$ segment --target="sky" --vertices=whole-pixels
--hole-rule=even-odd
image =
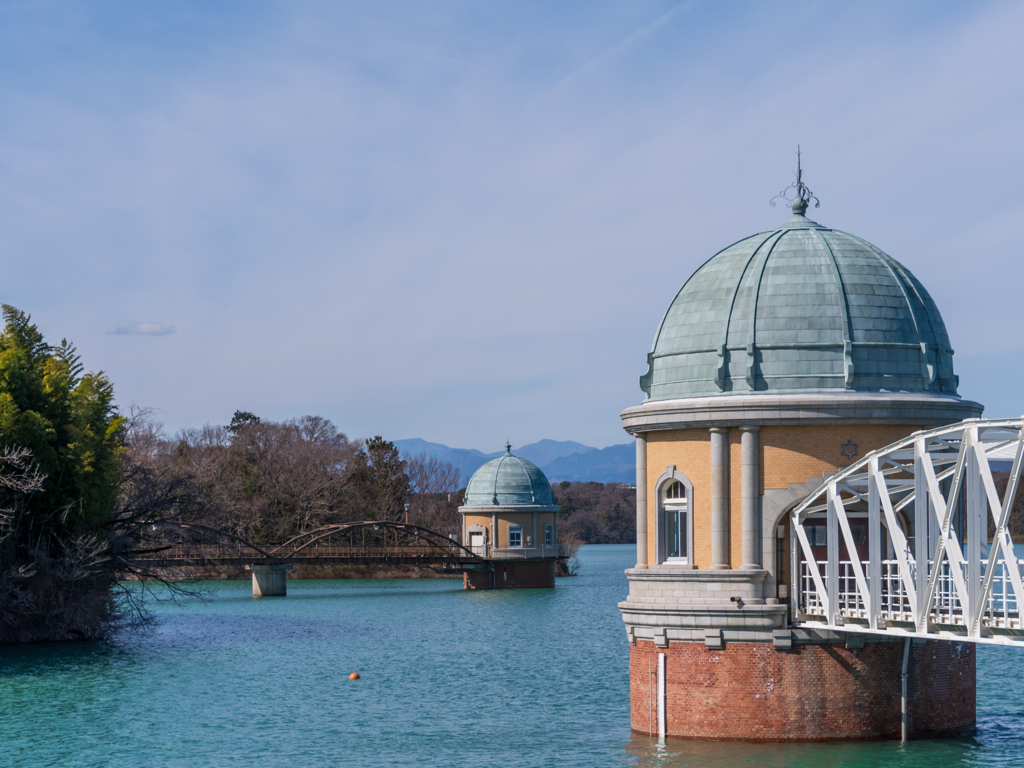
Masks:
[[[1024,144],[1024,3],[671,1],[355,2],[5,0],[0,12],[0,300],[30,313],[49,340],[71,339],[89,370],[103,370],[113,381],[119,405],[151,407],[168,432],[205,423],[226,424],[237,409],[277,421],[315,413],[352,437],[419,438],[489,452],[546,438],[603,446],[627,441],[618,412],[643,400],[637,382],[661,316],[686,278],[716,251],[788,217],[768,200],[793,180],[796,145],[802,148],[805,181],[821,201],[815,220],[865,238],[907,266],[933,294],[948,327],[962,396],[985,403],[989,417],[1024,414],[1021,317]]]

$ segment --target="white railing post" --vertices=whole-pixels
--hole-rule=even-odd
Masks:
[[[881,610],[881,590],[882,568],[881,535],[881,503],[879,497],[878,487],[875,477],[879,474],[878,458],[873,456],[868,465],[869,517],[868,523],[869,547],[869,571],[868,575],[869,603],[868,609],[869,627],[873,629],[878,629]]]
[[[916,592],[919,597],[919,602],[916,629],[920,632],[927,632],[932,605],[925,602],[928,593],[929,571],[928,530],[929,502],[923,463],[931,460],[927,453],[927,447],[924,438],[917,438],[914,443],[914,484],[915,488],[914,503],[914,556],[916,568]]]
[[[827,552],[826,575],[826,587],[828,595],[828,612],[827,619],[829,624],[835,626],[840,623],[839,584],[839,524],[835,506],[831,501],[835,496],[836,492],[835,483],[828,485],[827,524]]]
[[[974,449],[977,442],[978,432],[977,427],[971,426],[964,431],[963,450],[968,450],[967,487],[967,579],[968,604],[966,608],[965,622],[969,637],[980,637],[980,621],[984,608],[980,600],[981,564],[981,544],[983,537],[987,539],[987,529],[983,534],[984,516],[984,493],[977,453]],[[989,569],[994,565],[990,557]]]

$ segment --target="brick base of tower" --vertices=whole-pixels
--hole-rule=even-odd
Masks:
[[[510,560],[494,562],[493,571],[464,571],[464,589],[511,589],[534,588],[553,588],[555,584],[555,560]]]
[[[639,638],[630,649],[631,729],[647,735],[658,731],[658,653],[666,653],[666,722],[667,736],[692,739],[774,741],[863,740],[899,739],[901,734],[901,675],[905,641],[866,642],[861,648],[848,648],[845,643],[794,644],[792,650],[778,651],[769,643],[727,642],[723,648],[715,651],[698,642],[671,642],[666,649]],[[974,729],[976,680],[974,645],[941,640],[911,646],[908,670],[909,738],[962,735]]]

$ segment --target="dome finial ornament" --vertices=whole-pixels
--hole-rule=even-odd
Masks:
[[[511,455],[511,446],[510,441],[506,440],[506,453],[507,455]]]
[[[776,199],[780,198],[789,203],[795,215],[803,216],[806,212],[810,202],[814,201],[814,207],[820,207],[820,201],[802,181],[801,152],[798,144],[797,154],[798,164],[796,182],[788,187],[771,199],[770,204],[774,208]],[[794,190],[794,195],[791,199],[789,194],[790,190]]]

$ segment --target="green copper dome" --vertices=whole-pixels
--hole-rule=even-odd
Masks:
[[[815,391],[902,392],[956,395],[957,389],[948,337],[941,315],[925,288],[905,267],[874,246],[858,237],[822,226],[802,215],[807,204],[793,205],[797,215],[777,229],[746,238],[721,251],[699,268],[681,288],[658,328],[641,387],[652,400],[753,392],[796,393]]]
[[[463,504],[469,506],[506,505],[512,506],[527,505],[554,506],[554,501],[549,481],[542,471],[530,461],[511,455],[510,446],[506,446],[506,454],[485,464],[476,471],[468,483]]]

